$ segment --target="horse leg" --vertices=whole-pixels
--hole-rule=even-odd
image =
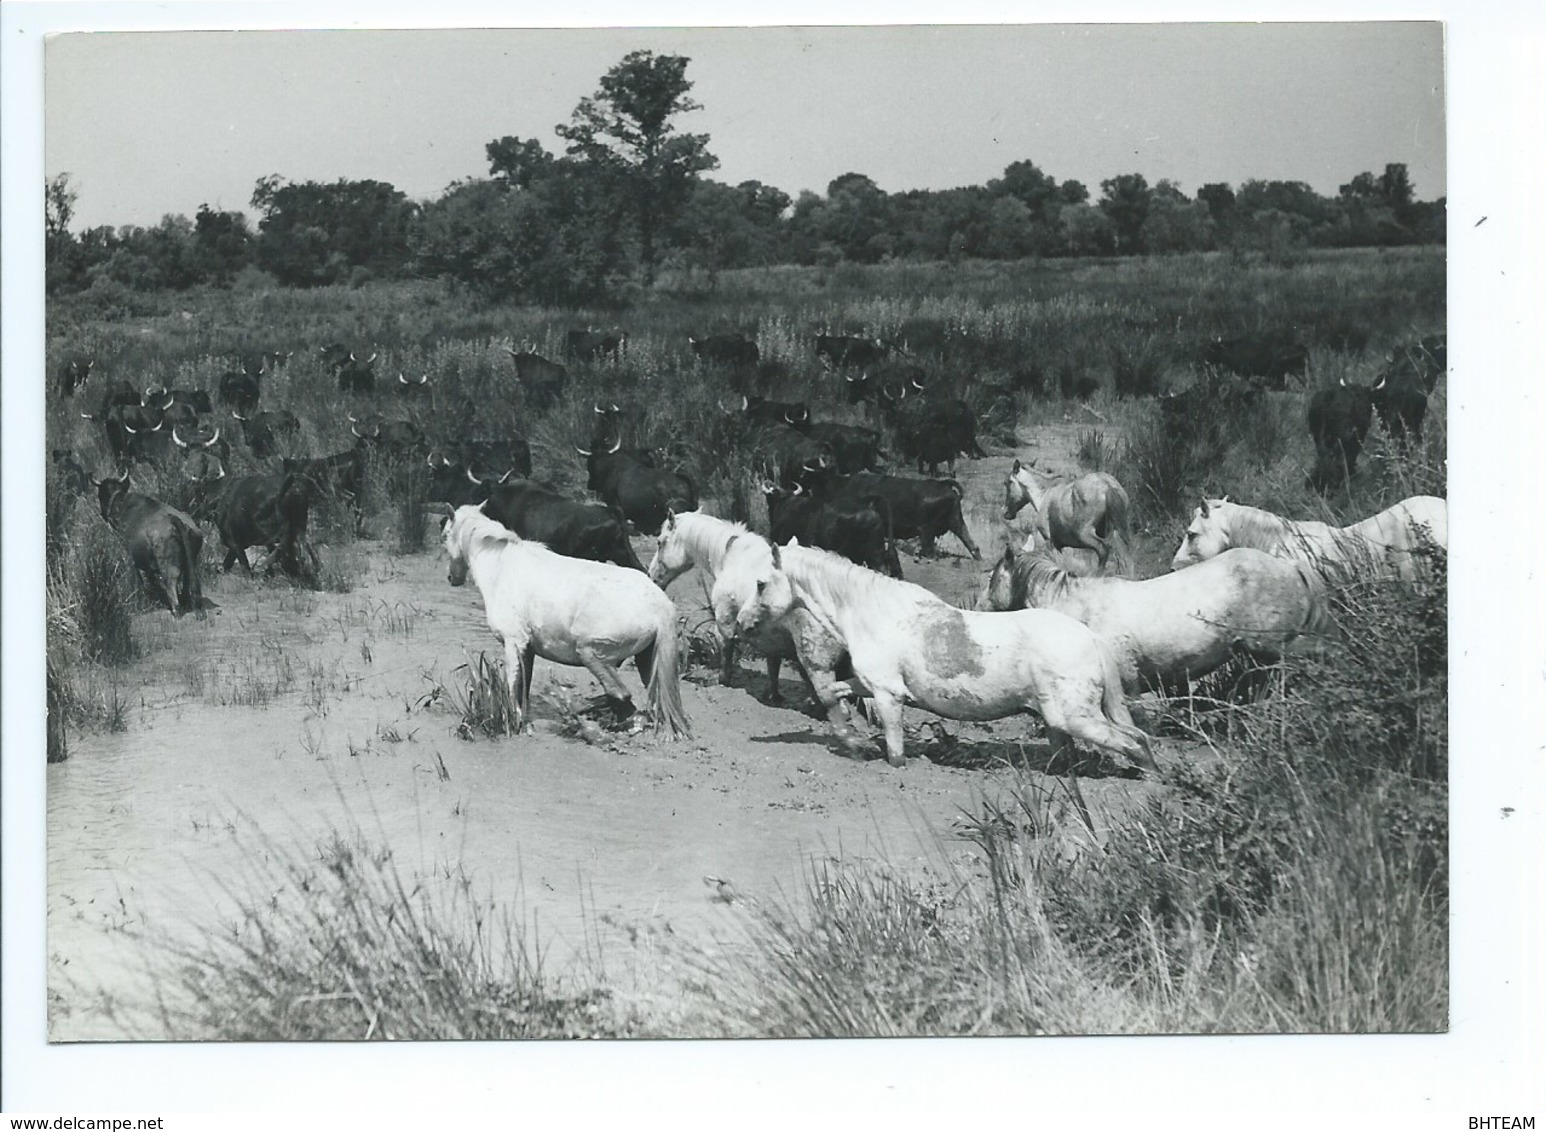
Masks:
[[[534,671],[535,647],[532,643],[528,643],[521,652],[522,685],[520,698],[518,702],[522,717],[529,720],[530,716],[530,697]],[[527,726],[528,733],[534,733],[534,727],[528,721]]]
[[[582,645],[576,649],[583,665],[600,682],[617,718],[621,721],[634,713],[635,707],[630,694],[621,682],[616,668],[600,657],[592,646]]]
[[[530,733],[532,729],[529,722],[528,701],[525,690],[529,687],[532,651],[529,646],[513,636],[504,638],[506,680],[509,697],[515,708],[515,734]]]
[[[904,743],[902,725],[902,702],[888,694],[871,689],[873,706],[883,731],[888,763],[895,768],[905,766]]]
[[[786,702],[781,692],[779,680],[782,662],[782,657],[770,652],[766,658],[766,665],[770,689],[767,702],[772,706],[783,706]]]

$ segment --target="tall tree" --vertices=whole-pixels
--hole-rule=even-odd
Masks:
[[[493,177],[515,188],[526,190],[537,179],[552,171],[555,160],[536,139],[524,140],[516,136],[505,136],[487,143],[485,148]]]
[[[638,224],[641,264],[646,285],[655,279],[657,235],[688,201],[699,173],[718,167],[718,159],[708,152],[708,134],[677,133],[672,119],[702,107],[688,96],[693,84],[686,79],[687,57],[646,51],[632,52],[600,79],[600,90],[579,102],[568,125],[558,125],[555,132],[568,143],[567,154],[601,171],[631,208]]]
[[[1117,241],[1117,251],[1122,254],[1139,254],[1145,251],[1144,226],[1150,208],[1152,191],[1143,175],[1135,173],[1122,175],[1101,181],[1102,197],[1098,205],[1113,223]]]

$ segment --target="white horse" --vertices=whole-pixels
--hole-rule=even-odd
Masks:
[[[1043,543],[1056,548],[1089,548],[1098,554],[1100,568],[1104,569],[1110,552],[1109,540],[1114,533],[1127,534],[1130,503],[1126,491],[1114,477],[1105,472],[1092,472],[1071,481],[1044,488],[1038,483],[1034,469],[1016,459],[1005,481],[1005,521],[1013,520],[1026,505],[1034,509],[1036,531]]]
[[[1184,691],[1188,680],[1210,673],[1239,651],[1261,661],[1275,661],[1286,652],[1316,647],[1329,629],[1321,577],[1305,565],[1249,549],[1232,549],[1192,568],[1142,581],[1071,576],[1059,563],[1043,553],[1017,555],[1008,548],[991,575],[985,599],[988,609],[1044,608],[1061,610],[1091,628],[1114,653],[1127,692]]]
[[[585,667],[601,683],[614,709],[622,719],[634,713],[633,700],[619,679],[617,669],[626,658],[634,657],[644,683],[655,731],[676,738],[692,734],[680,697],[677,616],[674,604],[642,574],[632,569],[559,555],[538,542],[524,540],[484,513],[480,504],[456,508],[444,528],[444,545],[450,559],[448,581],[458,587],[471,574],[483,597],[488,625],[505,647],[507,681],[517,707],[517,726],[528,716],[533,664],[536,656],[564,665]]]
[[[871,697],[883,730],[888,762],[903,766],[902,706],[910,702],[949,719],[992,720],[1035,709],[1045,718],[1055,758],[1067,753],[1072,736],[1156,769],[1146,736],[1132,724],[1114,657],[1089,629],[1065,614],[1050,610],[991,613],[960,611],[921,586],[885,577],[831,553],[791,543],[782,550],[782,564],[797,597],[794,609],[849,651],[854,675]],[[798,623],[790,625],[803,661],[815,680],[820,659],[807,657],[804,631]],[[837,681],[828,692],[854,690]]]
[[[1425,543],[1447,550],[1447,504],[1442,498],[1419,496],[1406,499],[1363,521],[1338,528],[1319,521],[1292,521],[1265,510],[1231,502],[1226,498],[1201,502],[1173,559],[1174,571],[1216,556],[1233,547],[1250,548],[1306,564],[1326,576],[1328,568],[1339,573],[1367,573],[1413,581],[1424,570],[1421,552]]]
[[[741,524],[694,511],[679,513],[669,512],[657,538],[657,550],[649,566],[648,577],[662,589],[695,565],[711,580],[710,605],[723,642],[721,684],[731,685],[735,661],[735,644],[739,635],[747,635],[766,657],[771,690],[770,703],[782,703],[778,676],[783,659],[797,659],[791,634],[778,623],[795,600],[787,578],[781,571],[779,548]]]

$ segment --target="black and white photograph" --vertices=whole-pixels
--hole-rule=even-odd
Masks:
[[[975,1043],[713,1043],[701,1039],[1147,1038],[1139,1057],[1174,1058],[1197,1036],[1451,1036],[1457,1020],[1451,793],[1482,739],[1456,729],[1449,548],[1450,427],[1494,370],[1449,342],[1453,240],[1495,237],[1449,201],[1459,118],[1440,18],[1353,21],[221,29],[60,31],[43,41],[37,372],[5,371],[7,449],[25,427],[31,468],[6,459],[7,612],[14,608],[20,493],[33,500],[32,651],[6,650],[40,688],[30,743],[4,750],[35,765],[38,1039],[48,1050],[527,1040],[519,1049],[745,1050],[967,1056]],[[1539,513],[1522,502],[1456,516],[1473,554]],[[1540,829],[1540,797],[1479,800],[1492,826]],[[1068,1043],[1021,1040],[1013,1058],[1063,1057]]]

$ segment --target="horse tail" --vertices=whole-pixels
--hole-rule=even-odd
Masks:
[[[1120,673],[1114,653],[1104,641],[1097,637],[1095,642],[1101,661],[1103,673],[1102,712],[1114,729],[1138,745],[1142,752],[1142,761],[1148,768],[1158,772],[1159,768],[1155,761],[1149,736],[1134,724],[1131,713],[1127,706]]]
[[[690,738],[692,734],[681,697],[679,677],[680,657],[680,640],[677,629],[675,605],[667,601],[656,632],[654,660],[647,689],[647,699],[657,736],[667,730],[671,739]]]

